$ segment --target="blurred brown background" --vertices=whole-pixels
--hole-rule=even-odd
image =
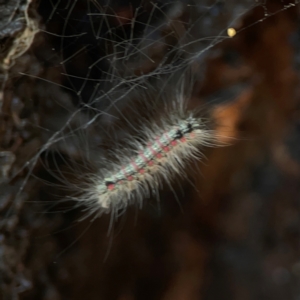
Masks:
[[[160,9],[152,15],[151,26],[159,26],[166,15],[171,20],[171,9],[177,10],[174,19],[192,22],[193,17],[199,22],[193,33],[199,38],[215,34],[226,27],[234,19],[238,34],[208,50],[196,61],[204,68],[191,96],[193,102],[211,106],[212,116],[218,125],[218,134],[226,136],[230,132],[231,139],[225,139],[229,146],[205,150],[206,159],[198,164],[201,172],[190,173],[195,186],[184,180],[174,185],[179,204],[172,191],[162,190],[159,207],[154,201],[146,201],[142,211],[133,206],[117,221],[111,234],[107,235],[110,219],[106,215],[92,222],[88,219],[77,223],[82,214],[81,209],[70,209],[70,205],[60,204],[52,209],[50,204],[57,203],[64,192],[57,186],[61,183],[48,170],[57,167],[63,170],[68,161],[77,158],[76,147],[65,145],[41,153],[41,158],[34,165],[24,190],[20,190],[29,169],[21,169],[28,159],[32,158],[56,129],[62,127],[73,108],[78,108],[95,94],[95,83],[81,78],[102,78],[111,70],[109,63],[101,61],[88,73],[88,67],[108,49],[100,40],[110,27],[116,26],[116,35],[123,38],[133,32],[138,36],[143,30],[153,7],[147,1],[109,2],[111,18],[100,27],[101,18],[90,20],[87,13],[97,11],[108,4],[94,1],[11,1],[0,2],[1,20],[0,33],[1,85],[0,153],[1,175],[0,222],[0,299],[116,299],[121,300],[144,299],[182,300],[205,299],[271,299],[277,300],[300,299],[300,113],[299,109],[300,27],[300,5],[286,1],[268,1],[256,4],[251,1],[227,2],[191,1],[194,12],[200,5],[206,14],[192,17],[187,2],[155,2]],[[159,61],[166,55],[165,48],[152,47],[150,55]],[[135,72],[151,72],[146,60],[133,65]],[[93,22],[100,28],[96,38],[90,27]],[[133,31],[130,26],[134,17],[138,24]],[[76,94],[75,87],[82,86],[81,95]],[[79,56],[75,55],[83,44],[85,48]],[[98,89],[109,89],[107,82]],[[239,16],[241,8],[248,12]],[[80,32],[88,32],[81,38]]]

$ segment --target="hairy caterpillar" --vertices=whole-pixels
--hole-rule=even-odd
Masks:
[[[156,124],[152,124],[151,128],[145,129],[146,136],[142,142],[135,141],[135,149],[132,156],[124,158],[118,162],[112,164],[112,166],[100,171],[98,175],[94,175],[88,188],[82,200],[87,202],[90,207],[92,212],[102,209],[108,212],[125,208],[131,202],[134,197],[143,198],[149,195],[150,191],[156,192],[163,179],[168,181],[176,174],[183,174],[186,160],[199,156],[199,146],[208,145],[212,143],[213,137],[212,133],[203,126],[201,119],[194,117],[191,111],[186,116],[182,115],[173,116],[168,120],[163,120],[164,126],[160,126]]]
[[[93,215],[97,217],[104,213],[111,213],[115,219],[132,203],[138,203],[141,208],[144,199],[153,196],[158,197],[159,190],[166,184],[172,188],[174,177],[186,178],[186,166],[190,161],[201,158],[201,147],[220,144],[214,131],[208,124],[208,120],[203,117],[203,112],[189,107],[190,89],[195,81],[191,79],[191,68],[183,68],[181,76],[177,76],[178,72],[169,77],[159,94],[156,87],[161,81],[149,83],[144,82],[142,87],[136,87],[134,95],[130,95],[127,106],[122,110],[117,107],[117,112],[113,111],[114,105],[106,114],[113,116],[114,124],[111,131],[105,124],[98,113],[100,120],[90,125],[96,132],[103,131],[102,135],[106,134],[110,142],[107,150],[97,147],[86,146],[86,127],[83,131],[83,137],[78,148],[82,149],[83,161],[88,168],[82,171],[73,165],[70,168],[70,172],[75,174],[75,183],[65,182],[71,189],[73,195],[69,197],[79,205],[83,205],[87,213],[84,218]],[[91,144],[95,145],[95,141],[91,140]],[[112,132],[115,137],[111,140]]]

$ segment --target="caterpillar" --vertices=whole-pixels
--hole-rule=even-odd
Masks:
[[[172,82],[173,92],[165,86],[161,96],[155,95],[158,99],[146,105],[146,116],[142,117],[138,111],[136,115],[138,120],[127,120],[135,132],[131,132],[126,138],[127,142],[118,149],[114,149],[111,158],[106,160],[104,164],[94,173],[86,176],[85,183],[81,185],[81,196],[76,195],[73,200],[85,205],[89,216],[94,214],[96,217],[103,213],[111,213],[115,216],[126,209],[129,205],[135,202],[142,204],[144,198],[148,198],[152,195],[157,195],[159,190],[165,183],[172,185],[172,180],[177,176],[184,177],[186,166],[189,161],[201,158],[201,147],[217,145],[217,138],[215,132],[207,126],[207,121],[201,115],[198,110],[189,109],[186,97],[186,89],[187,81],[183,79],[178,88],[174,90],[174,82]],[[173,95],[170,100],[165,99],[168,93]],[[133,107],[138,107],[137,103]]]
[[[113,163],[110,168],[105,169],[90,178],[90,182],[81,198],[91,209],[90,213],[119,211],[126,208],[135,198],[142,199],[149,196],[150,192],[156,193],[161,185],[163,180],[168,181],[176,175],[183,174],[185,166],[187,160],[201,156],[199,147],[205,145],[210,145],[214,143],[215,137],[212,131],[205,128],[201,119],[196,117],[192,111],[183,114],[173,111],[169,115],[165,115],[160,125],[154,124],[149,128],[144,127],[142,131],[144,135],[143,141],[136,141],[130,155],[124,157],[116,163]]]

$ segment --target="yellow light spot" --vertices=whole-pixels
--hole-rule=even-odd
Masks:
[[[230,37],[234,37],[236,34],[236,30],[233,28],[228,28],[227,31],[228,36]]]

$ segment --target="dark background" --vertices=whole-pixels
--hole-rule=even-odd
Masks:
[[[151,16],[153,5],[146,1],[113,1],[105,3],[81,0],[75,1],[8,1],[0,1],[1,118],[0,122],[1,164],[0,217],[0,299],[116,299],[121,300],[142,299],[187,300],[196,299],[270,299],[275,300],[300,299],[300,131],[299,86],[300,16],[299,5],[290,6],[284,1],[268,1],[254,6],[252,1],[226,2],[194,1],[192,9],[183,1],[175,17],[170,17],[178,2],[156,1],[157,8]],[[109,100],[93,101],[102,91],[109,91],[118,80],[110,82],[105,80],[116,66],[121,77],[150,73],[170,54],[165,66],[180,64],[180,51],[175,51],[181,29],[174,20],[186,23],[185,31],[192,24],[198,25],[190,32],[189,39],[214,36],[231,25],[240,30],[236,36],[219,43],[195,59],[199,72],[191,98],[191,103],[210,108],[210,116],[217,125],[217,131],[229,146],[204,150],[205,160],[198,163],[200,171],[191,172],[190,181],[181,178],[175,185],[176,196],[167,188],[161,192],[159,207],[154,200],[147,200],[141,210],[133,206],[113,225],[114,230],[108,234],[110,218],[105,215],[91,223],[89,219],[78,222],[83,213],[81,208],[73,209],[74,204],[59,201],[69,193],[64,188],[63,174],[71,162],[82,163],[80,149],[74,141],[66,138],[64,143],[45,148],[26,168],[22,168],[45,144],[51,135],[61,129],[72,112],[81,109],[87,121],[91,118],[93,109],[105,109]],[[155,40],[164,36],[161,47],[150,47],[148,53],[158,64],[151,65],[141,56],[135,55],[126,62],[124,48],[112,47],[132,36],[138,41],[142,40],[145,29],[159,27],[163,22],[167,24],[150,37]],[[90,65],[100,58],[120,49],[122,63],[114,65],[108,60],[99,60],[91,70]],[[105,24],[100,16],[89,19],[88,12],[98,12],[107,4],[110,8],[104,12],[111,15]],[[188,49],[193,54],[214,42],[206,39]],[[177,36],[166,37],[170,26],[166,19],[177,28]],[[101,137],[101,131],[89,133],[91,140]],[[248,13],[239,16],[240,9],[246,9]],[[204,11],[195,13],[197,4]],[[96,35],[91,24],[100,29]],[[137,25],[131,28],[133,17]],[[127,104],[130,95],[120,106]],[[133,53],[134,49],[129,45],[127,49]],[[118,92],[129,87],[125,85]],[[59,137],[67,133],[62,131]]]

